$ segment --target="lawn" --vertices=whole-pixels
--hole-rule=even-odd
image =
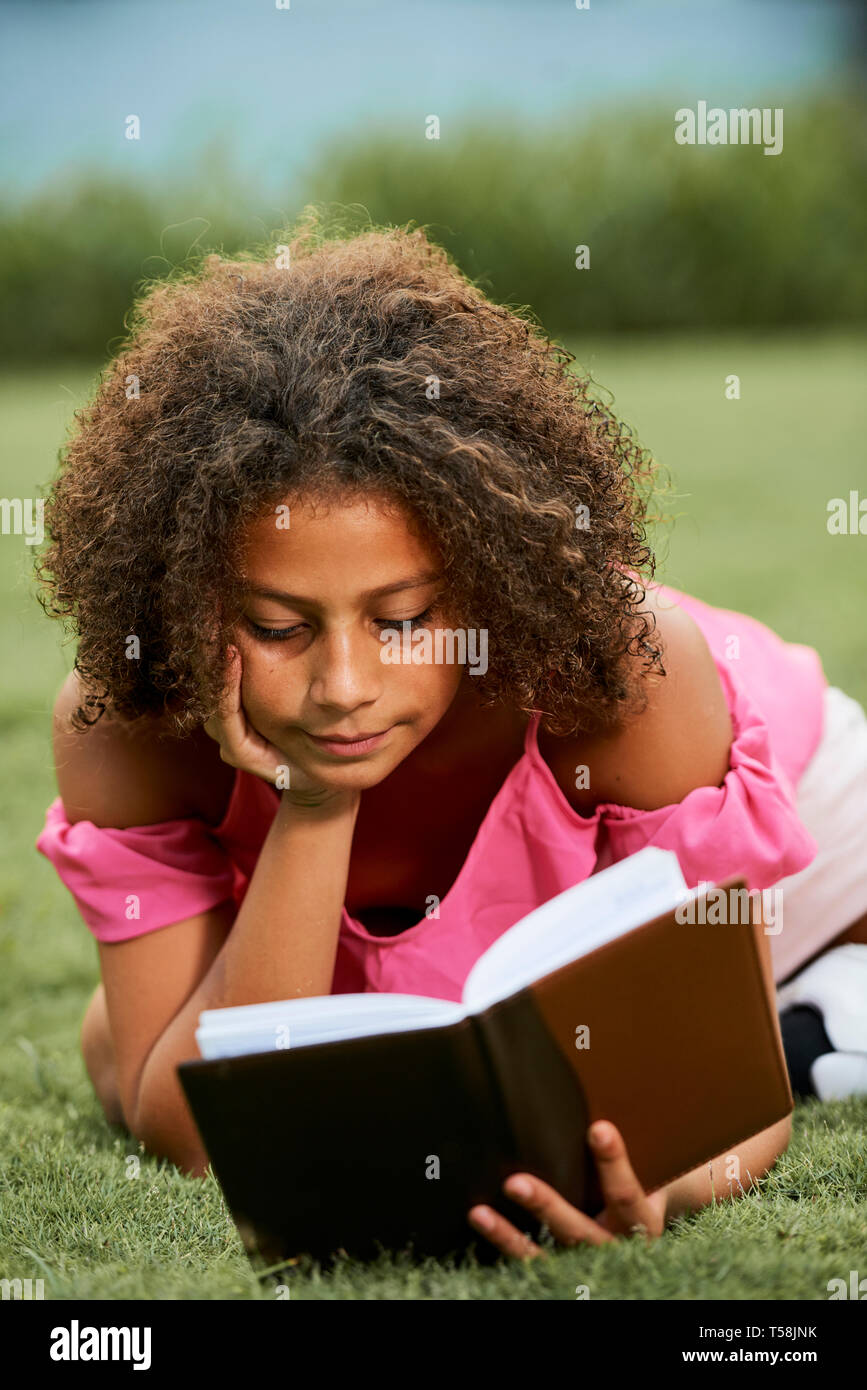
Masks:
[[[107,1127],[86,1079],[76,1041],[81,1012],[98,976],[96,946],[51,867],[33,848],[47,804],[56,795],[49,738],[50,705],[73,655],[36,604],[28,575],[32,549],[19,536],[3,536],[0,553],[3,577],[0,633],[6,653],[0,703],[5,752],[0,771],[6,820],[0,867],[0,1277],[43,1278],[46,1298],[222,1299],[274,1298],[277,1279],[252,1271],[214,1183],[189,1179],[143,1155],[127,1133]],[[660,530],[660,577],[711,602],[752,613],[789,638],[819,647],[830,680],[867,702],[867,662],[860,606],[867,541],[826,531],[827,503],[863,485],[863,357],[855,337],[821,334],[793,339],[631,340],[572,345],[598,381],[614,390],[616,407],[671,473],[674,487],[665,504],[675,520]],[[604,1299],[826,1299],[826,1283],[864,1265],[867,1248],[866,1100],[798,1106],[792,1145],[769,1176],[746,1198],[713,1206],[673,1227],[650,1247],[631,1240],[597,1250],[552,1250],[547,1261],[461,1269],[385,1255],[373,1267],[345,1263],[327,1275],[306,1261],[279,1275],[298,1299],[573,1299],[579,1283]],[[53,367],[0,380],[5,496],[34,497],[51,474],[66,421],[88,391],[87,373]],[[740,376],[741,400],[725,399],[725,378]]]

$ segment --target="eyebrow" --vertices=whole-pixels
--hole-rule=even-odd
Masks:
[[[441,572],[432,571],[420,573],[384,586],[365,591],[361,595],[362,600],[368,600],[385,597],[404,590],[420,587],[441,578]],[[299,604],[315,605],[316,601],[312,599],[263,586],[247,585],[247,592],[253,596],[273,599],[277,601]]]

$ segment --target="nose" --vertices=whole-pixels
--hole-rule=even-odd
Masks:
[[[342,712],[350,712],[362,706],[374,703],[382,693],[383,664],[380,658],[380,644],[371,640],[371,635],[344,627],[321,633],[313,648],[309,688],[310,699],[318,705]]]

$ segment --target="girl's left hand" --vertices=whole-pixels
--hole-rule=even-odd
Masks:
[[[553,1237],[565,1246],[584,1242],[597,1245],[615,1240],[621,1235],[640,1233],[651,1239],[661,1235],[665,1227],[666,1201],[665,1187],[647,1196],[635,1176],[620,1132],[611,1122],[601,1121],[589,1126],[588,1135],[599,1174],[605,1205],[603,1213],[594,1219],[574,1207],[545,1182],[530,1173],[513,1174],[503,1183],[503,1190],[512,1201],[519,1202],[545,1224]],[[506,1254],[522,1258],[533,1257],[547,1253],[489,1206],[475,1206],[468,1214],[471,1225]],[[523,1183],[528,1191],[520,1190]]]

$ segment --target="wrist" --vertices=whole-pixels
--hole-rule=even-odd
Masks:
[[[670,1184],[650,1194],[648,1199],[653,1209],[656,1220],[654,1233],[660,1235],[674,1218],[677,1213],[675,1208],[677,1204],[676,1199],[672,1200],[672,1189],[675,1184]]]
[[[680,1206],[674,1182],[662,1188],[658,1194],[661,1202],[661,1216],[663,1229],[667,1228],[676,1218],[680,1212]]]

